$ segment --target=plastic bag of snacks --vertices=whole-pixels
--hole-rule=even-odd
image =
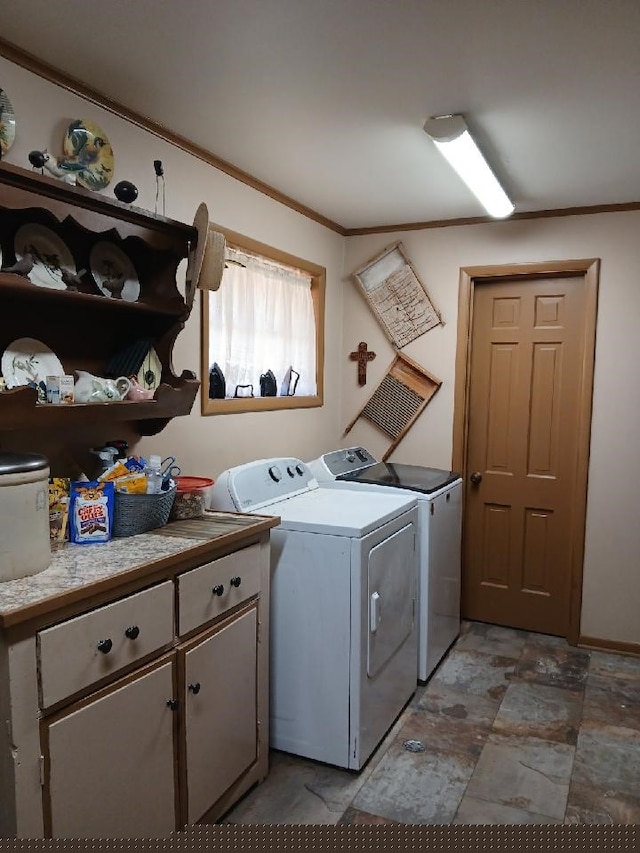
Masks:
[[[69,538],[68,521],[70,493],[70,478],[50,477],[48,487],[49,520],[51,549],[55,550],[63,546]]]
[[[112,536],[114,504],[114,484],[110,481],[105,482],[93,481],[76,481],[71,483],[70,492],[70,511],[69,518],[70,540],[77,544],[101,543],[109,541]]]
[[[162,476],[160,470],[156,471],[157,476],[154,478],[150,477],[150,469],[149,462],[140,456],[132,456],[124,460],[117,460],[97,477],[99,482],[112,482],[116,493],[136,494],[155,493],[166,490],[170,485],[167,480],[166,488],[162,488]],[[158,463],[161,457],[157,457]]]

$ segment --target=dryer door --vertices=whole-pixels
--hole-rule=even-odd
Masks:
[[[369,553],[367,578],[369,610],[368,618],[369,624],[367,658],[367,677],[373,678],[401,647],[413,630],[416,577],[414,550],[414,525],[407,525],[372,548]]]
[[[360,769],[391,726],[416,689],[417,683],[417,621],[414,616],[417,591],[417,555],[414,544],[418,523],[418,512],[416,505],[360,540],[354,540],[352,555],[352,637],[349,710],[350,718],[350,745],[349,768]]]

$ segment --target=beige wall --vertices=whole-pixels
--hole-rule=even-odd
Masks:
[[[345,239],[113,115],[0,58],[0,83],[12,100],[17,119],[17,137],[6,161],[27,167],[30,149],[47,147],[54,153],[60,150],[63,131],[70,120],[81,117],[94,120],[108,133],[115,152],[116,173],[113,180],[130,179],[140,188],[139,206],[153,211],[155,194],[154,159],[162,159],[166,175],[167,216],[190,223],[200,201],[207,202],[212,221],[327,267],[327,295],[325,349],[325,404],[322,409],[201,417],[199,398],[190,416],[175,419],[160,435],[141,441],[142,452],[175,453],[186,473],[216,476],[227,467],[262,456],[291,454],[307,460],[334,446],[362,443],[381,455],[387,444],[375,430],[359,421],[349,436],[342,438],[342,430],[368,398],[393,358],[392,349],[349,277],[350,272],[389,243],[401,240],[446,322],[408,345],[403,351],[443,380],[443,385],[391,459],[447,468],[451,460],[454,369],[459,268],[465,266],[601,257],[600,288],[581,634],[619,642],[640,643],[640,574],[638,556],[640,545],[636,490],[640,469],[636,443],[640,430],[640,404],[636,366],[640,361],[640,339],[635,328],[640,312],[640,213],[606,214],[446,228]],[[199,299],[174,351],[174,370],[192,369],[199,375]],[[363,339],[378,356],[368,366],[368,383],[363,389],[356,386],[356,366],[347,356]]]
[[[640,211],[495,223],[349,238],[344,265],[347,275],[387,245],[400,239],[447,324],[427,332],[402,350],[442,380],[444,384],[389,459],[446,468],[451,464],[453,401],[459,271],[460,267],[599,257],[601,261],[594,388],[581,635],[629,643],[640,643],[640,525],[638,521],[640,462],[638,439],[640,432],[640,336],[636,328],[640,315]],[[354,285],[344,285],[344,352],[351,351],[364,339],[378,355],[369,365],[367,386],[358,390],[354,364],[343,370],[343,423],[348,423],[360,409],[393,359],[393,352]],[[380,455],[388,443],[360,420],[342,443],[364,443]]]

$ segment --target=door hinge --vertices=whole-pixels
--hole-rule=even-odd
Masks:
[[[45,759],[43,755],[40,755],[39,760],[40,782],[41,787],[44,787],[45,783]]]
[[[435,512],[435,507],[433,502],[431,502],[430,505],[430,514],[433,516]]]

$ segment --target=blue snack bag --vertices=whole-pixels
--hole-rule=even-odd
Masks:
[[[114,483],[110,481],[77,481],[70,484],[70,509],[69,518],[71,542],[78,544],[103,543],[109,541],[112,537],[114,502]]]

